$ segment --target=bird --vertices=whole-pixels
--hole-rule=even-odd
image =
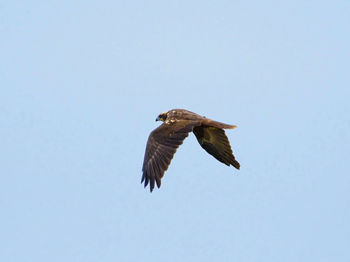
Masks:
[[[161,180],[179,146],[181,145],[190,132],[193,132],[202,148],[219,161],[228,166],[232,165],[235,169],[240,169],[240,165],[233,154],[229,141],[225,133],[224,129],[233,129],[237,126],[218,122],[184,109],[172,109],[157,116],[156,121],[162,121],[163,123],[151,132],[147,141],[142,169],[141,185],[143,182],[145,187],[150,184],[150,192],[152,192],[156,184],[159,189],[161,185]]]

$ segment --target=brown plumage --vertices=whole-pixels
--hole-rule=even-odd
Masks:
[[[188,136],[189,132],[193,132],[202,148],[221,162],[229,166],[231,165],[238,169],[240,168],[240,164],[235,159],[228,139],[225,133],[224,129],[233,129],[237,126],[221,123],[201,116],[192,112],[182,109],[174,109],[161,114],[157,117],[156,121],[160,120],[164,123],[151,132],[148,139],[144,159],[142,171],[143,173],[141,183],[144,183],[144,188],[150,183],[150,191],[152,192],[156,183],[158,189],[161,185],[161,180],[171,161],[178,147],[182,144],[184,139]]]

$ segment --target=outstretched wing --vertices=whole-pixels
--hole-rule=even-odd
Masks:
[[[183,141],[193,129],[195,126],[199,125],[199,121],[183,120],[177,120],[173,122],[164,123],[154,130],[149,136],[147,143],[142,170],[143,172],[141,183],[145,182],[143,183],[145,188],[150,182],[150,191],[152,192],[154,188],[155,182],[156,182],[158,189],[161,185],[161,180],[171,161],[177,149],[183,142]]]
[[[234,156],[228,139],[223,129],[211,126],[202,125],[202,126],[195,127],[193,131],[199,143],[207,152],[213,156],[218,160],[223,163],[229,166],[231,165],[238,169],[240,168],[240,164],[236,161]],[[235,128],[232,125],[231,128]]]

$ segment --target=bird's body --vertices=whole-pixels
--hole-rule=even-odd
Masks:
[[[163,121],[163,124],[151,132],[148,139],[145,154],[142,171],[143,173],[141,183],[144,182],[145,188],[150,182],[150,191],[152,191],[156,182],[158,189],[161,184],[161,180],[171,161],[177,149],[183,142],[190,132],[193,132],[202,148],[221,162],[229,166],[231,165],[238,169],[240,168],[240,164],[235,159],[228,139],[223,129],[232,129],[237,126],[230,125],[215,121],[184,109],[173,109],[159,115],[157,119]]]

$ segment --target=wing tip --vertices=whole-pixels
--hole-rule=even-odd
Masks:
[[[159,189],[161,185],[161,178],[156,177],[154,178],[148,176],[147,172],[144,172],[141,179],[141,184],[144,184],[144,188],[146,188],[148,185],[149,183],[150,192],[151,194],[154,189],[156,184]]]
[[[151,180],[150,187],[150,193],[152,193],[155,187],[156,184],[157,188],[160,188],[161,184],[161,178],[157,177],[156,177],[154,178],[153,179],[153,184]]]
[[[240,170],[240,163],[238,161],[234,160],[231,164],[233,166],[237,169]]]

